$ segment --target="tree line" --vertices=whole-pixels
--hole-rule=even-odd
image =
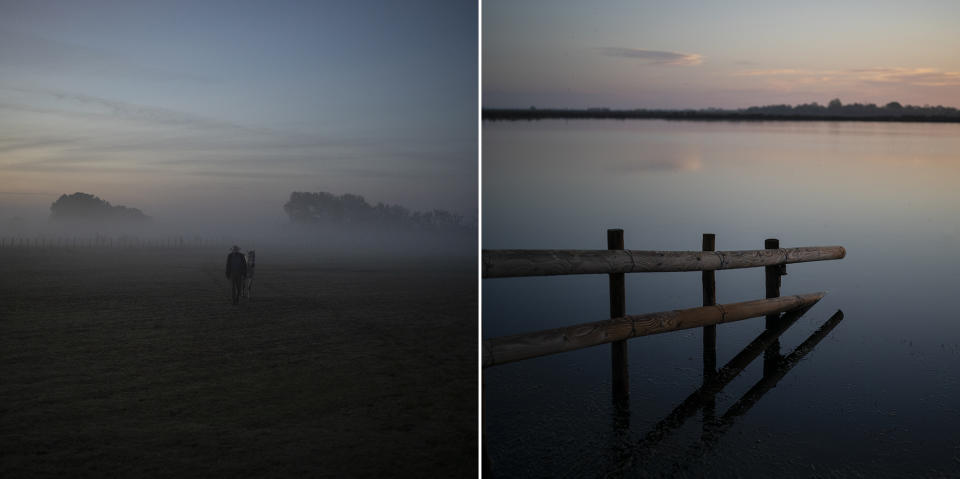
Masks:
[[[369,225],[435,231],[448,231],[469,230],[470,226],[462,215],[458,215],[445,210],[435,209],[427,211],[412,211],[400,205],[379,202],[375,205],[369,203],[361,196],[353,194],[334,195],[328,192],[292,192],[289,200],[283,207],[290,220],[296,223],[305,224]]]
[[[465,231],[473,229],[463,216],[439,209],[424,211],[412,211],[400,205],[382,203],[370,204],[360,195],[350,194],[336,195],[326,192],[293,192],[282,208],[292,223],[303,224],[367,225],[431,231]],[[63,194],[50,207],[52,219],[95,223],[103,221],[142,222],[152,219],[140,210],[120,205],[115,206],[92,194],[79,192],[69,195]]]
[[[710,120],[826,120],[881,121],[944,122],[960,122],[960,110],[954,107],[905,105],[895,101],[879,106],[873,103],[860,103],[844,104],[836,97],[825,105],[814,102],[796,105],[778,104],[735,109],[708,108],[704,109],[670,110],[643,109],[621,110],[606,108],[570,109],[540,109],[533,107],[526,109],[484,109],[481,116],[486,120],[585,119],[687,119]]]

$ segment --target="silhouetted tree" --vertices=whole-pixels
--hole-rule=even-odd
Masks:
[[[58,220],[67,220],[71,219],[88,220],[145,221],[151,219],[137,208],[130,208],[121,205],[113,206],[108,202],[94,195],[79,192],[70,195],[62,194],[51,206],[51,218]]]
[[[375,206],[370,205],[362,196],[351,194],[337,196],[327,192],[292,192],[289,199],[282,207],[292,222],[307,224],[323,223],[385,226],[401,228],[412,228],[436,231],[468,229],[463,217],[444,210],[435,209],[427,212],[411,212],[402,206],[379,203]]]

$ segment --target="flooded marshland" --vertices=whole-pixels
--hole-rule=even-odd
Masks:
[[[616,409],[611,399],[610,346],[601,346],[489,368],[483,371],[484,438],[494,474],[504,477],[657,476],[749,476],[952,475],[960,468],[960,441],[954,432],[960,424],[960,330],[953,307],[958,269],[952,253],[960,243],[960,125],[839,122],[552,121],[483,123],[483,249],[605,249],[607,228],[623,228],[627,250],[700,250],[702,233],[715,233],[717,250],[763,249],[765,238],[779,238],[781,247],[843,245],[848,253],[843,260],[787,265],[781,291],[783,295],[828,291],[828,296],[774,337],[764,331],[763,317],[717,327],[717,376],[704,375],[700,328],[628,340],[630,396],[626,409]],[[483,338],[602,320],[610,314],[606,275],[483,279]],[[700,306],[701,273],[639,273],[626,275],[626,313],[634,314]],[[717,302],[723,304],[764,298],[764,270],[756,268],[716,272]],[[763,353],[776,343],[776,356]]]

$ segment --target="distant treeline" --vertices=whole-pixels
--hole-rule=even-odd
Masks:
[[[114,206],[94,195],[79,192],[69,195],[63,194],[50,207],[52,220],[85,220],[135,222],[142,222],[150,220],[149,216],[145,215],[141,210],[120,205]]]
[[[407,210],[404,206],[380,203],[371,206],[362,196],[351,194],[336,195],[326,192],[292,192],[289,201],[282,207],[292,222],[304,224],[316,224],[365,225],[436,231],[465,231],[470,229],[463,216],[439,209],[423,212]]]
[[[919,122],[960,122],[960,110],[952,107],[902,105],[898,102],[891,102],[884,105],[854,103],[845,105],[838,99],[833,99],[825,106],[815,102],[793,106],[784,104],[751,107],[742,109],[724,109],[712,108],[696,110],[650,110],[646,109],[618,110],[607,108],[569,109],[540,109],[533,107],[526,109],[482,109],[482,119],[489,120],[586,119],[654,119],[727,120],[795,120],[818,121],[886,121]]]
[[[380,203],[371,206],[362,196],[351,194],[336,195],[326,192],[293,192],[282,208],[293,223],[312,224],[366,225],[423,231],[468,231],[476,229],[464,217],[444,210],[412,211],[400,205]],[[50,207],[52,219],[75,225],[105,226],[148,221],[152,219],[139,209],[113,205],[92,194],[78,192],[69,195],[63,194]],[[15,218],[9,221],[12,230],[22,229],[25,222],[22,218]],[[118,238],[118,243],[129,242]]]

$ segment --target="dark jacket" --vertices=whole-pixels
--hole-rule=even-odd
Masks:
[[[229,279],[230,277],[245,276],[247,267],[245,258],[243,254],[239,252],[232,252],[227,256],[226,269],[226,275]]]

